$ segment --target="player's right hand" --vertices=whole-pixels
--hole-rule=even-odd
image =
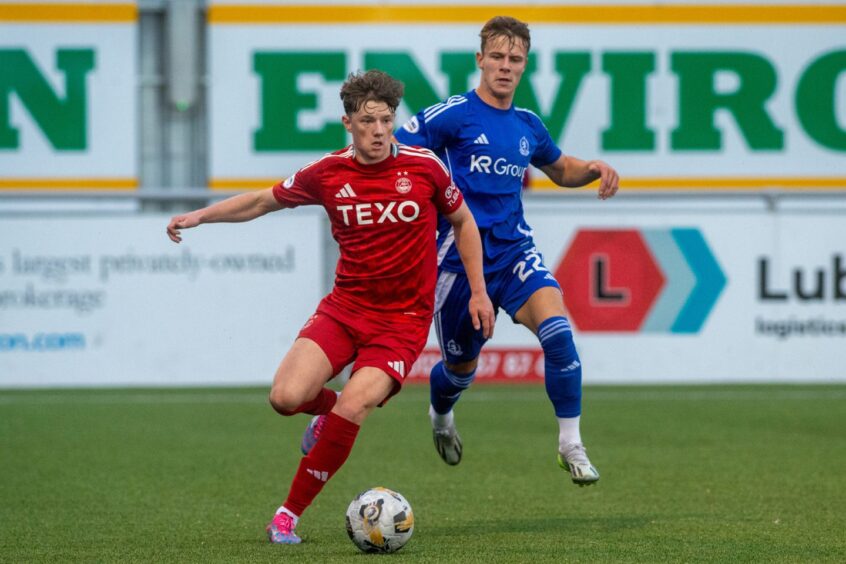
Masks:
[[[180,233],[180,229],[185,229],[195,227],[200,224],[198,218],[193,214],[189,213],[172,217],[167,227],[167,233],[169,238],[176,243],[180,243],[182,239]]]
[[[480,328],[485,339],[489,339],[493,336],[496,314],[489,297],[486,292],[471,294],[469,302],[469,310],[474,329],[479,330]]]

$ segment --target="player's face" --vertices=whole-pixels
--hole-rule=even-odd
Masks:
[[[504,36],[497,36],[488,40],[483,53],[476,53],[477,65],[482,73],[479,87],[477,91],[484,101],[490,104],[506,108],[510,106],[516,89],[526,68],[528,54],[524,42],[519,39],[513,40]]]
[[[350,115],[343,115],[342,121],[347,131],[351,133],[356,154],[356,159],[363,164],[370,164],[382,161],[390,155],[391,149],[391,137],[393,133],[395,114],[385,102],[365,101],[357,111]]]

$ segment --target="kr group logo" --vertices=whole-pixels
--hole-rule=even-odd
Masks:
[[[699,230],[692,228],[672,228],[668,229],[585,229],[579,230],[554,273],[564,292],[565,303],[575,326],[585,332],[639,332],[698,333],[727,283],[727,279]]]

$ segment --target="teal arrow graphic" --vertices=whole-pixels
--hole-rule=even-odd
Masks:
[[[701,233],[697,229],[687,228],[679,228],[669,230],[672,236],[696,279],[696,283],[671,327],[671,331],[675,333],[695,333],[699,331],[726,284],[727,280]]]
[[[670,231],[666,229],[643,229],[641,233],[654,257],[658,262],[666,281],[662,291],[641,328],[642,332],[669,332],[692,291],[696,283],[696,278],[685,257],[676,243]]]

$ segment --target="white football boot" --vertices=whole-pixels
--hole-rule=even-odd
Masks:
[[[597,482],[600,477],[599,473],[587,457],[585,447],[580,443],[569,443],[559,448],[558,457],[558,464],[564,469],[570,472],[573,483],[582,487],[591,485]]]
[[[463,445],[453,420],[449,425],[445,427],[436,426],[433,421],[433,438],[436,449],[439,455],[444,462],[449,465],[456,465],[460,463],[462,456]],[[434,420],[434,412],[430,405],[430,417]]]

